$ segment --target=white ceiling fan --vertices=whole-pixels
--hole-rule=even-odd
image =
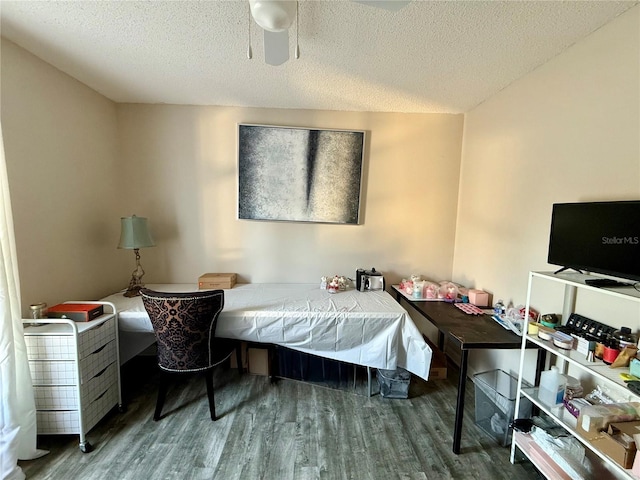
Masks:
[[[270,65],[278,66],[289,60],[289,29],[298,16],[298,2],[294,0],[249,0],[251,15],[255,21],[264,31],[264,44],[265,62]],[[411,1],[393,0],[372,0],[368,1],[352,0],[363,4],[392,11],[398,11]],[[299,48],[296,40],[295,58],[299,58]],[[248,57],[252,57],[251,48],[249,44]]]

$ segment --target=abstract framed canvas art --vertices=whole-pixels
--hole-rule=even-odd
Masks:
[[[362,179],[364,144],[364,131],[335,130],[261,125],[239,124],[238,129],[238,219],[349,224],[358,224],[360,216],[360,200]]]

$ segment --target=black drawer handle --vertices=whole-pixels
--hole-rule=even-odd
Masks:
[[[109,365],[95,375],[94,376],[93,378],[97,378],[104,374],[109,367],[111,365]]]
[[[105,347],[106,349],[107,344],[106,344],[102,346],[98,348],[98,349],[91,353],[91,355],[96,354],[103,350]]]
[[[93,400],[94,402],[98,400],[104,396],[108,391],[108,389],[106,390],[101,394]]]

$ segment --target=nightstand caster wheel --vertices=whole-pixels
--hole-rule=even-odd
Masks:
[[[123,413],[126,412],[126,408],[123,404],[119,404],[118,407],[118,411],[119,413]]]
[[[84,453],[88,453],[92,451],[93,449],[92,445],[87,441],[80,443],[79,446],[80,450]]]

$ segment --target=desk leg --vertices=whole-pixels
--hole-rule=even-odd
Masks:
[[[272,384],[276,383],[277,379],[277,375],[279,375],[279,370],[278,366],[279,358],[276,351],[276,346],[272,344],[268,344],[268,355],[269,359],[268,366],[269,364],[270,383]]]
[[[461,352],[460,369],[460,374],[458,388],[458,392],[454,430],[453,443],[453,454],[460,454],[461,431],[462,429],[464,409],[464,402],[466,386],[467,367],[468,357],[468,350],[462,348]]]
[[[441,352],[444,352],[444,348],[445,340],[444,332],[440,330],[438,330],[438,347]]]

